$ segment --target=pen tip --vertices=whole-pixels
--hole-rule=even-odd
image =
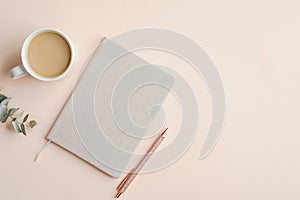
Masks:
[[[115,196],[115,198],[119,198],[121,194],[121,192],[118,192]]]
[[[160,135],[164,137],[166,134],[167,129],[168,131],[168,127],[164,128]]]

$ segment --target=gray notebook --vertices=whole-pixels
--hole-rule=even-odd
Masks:
[[[73,92],[46,138],[81,158],[109,175],[113,177],[119,177],[134,153],[135,149],[150,126],[149,120],[160,113],[156,106],[162,104],[169,92],[167,88],[171,88],[173,84],[174,79],[158,66],[151,65],[147,62],[139,57],[123,48],[109,39],[104,39],[95,52],[91,60],[77,84]],[[149,117],[149,108],[152,108],[150,113]]]

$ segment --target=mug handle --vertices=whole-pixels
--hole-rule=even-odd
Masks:
[[[20,65],[19,65],[11,69],[10,69],[9,73],[11,78],[13,79],[17,79],[25,76],[29,74],[28,73],[22,64]]]

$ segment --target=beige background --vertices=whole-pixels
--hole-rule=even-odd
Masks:
[[[0,199],[18,200],[53,199],[71,199],[75,200],[86,199],[113,199],[115,187],[121,180],[111,178],[55,145],[49,146],[38,163],[32,163],[35,155],[45,141],[45,137],[72,88],[78,69],[103,35],[112,35],[139,27],[157,27],[166,28],[180,32],[192,38],[204,48],[216,65],[223,79],[227,97],[227,114],[223,135],[212,154],[204,160],[198,160],[201,145],[209,123],[210,109],[208,110],[207,91],[202,90],[202,81],[190,81],[198,96],[202,119],[198,135],[191,147],[181,159],[170,167],[158,172],[139,176],[121,199],[177,199],[204,199],[208,200],[227,199],[233,200],[262,199],[284,199],[295,200],[300,198],[300,150],[299,119],[300,103],[299,86],[300,62],[299,58],[300,42],[300,1],[281,1],[267,0],[243,1],[237,0],[221,1],[217,0],[207,1],[179,1],[175,0],[127,1],[96,0],[92,1],[57,0],[41,1],[34,0],[22,1],[1,1],[0,16],[0,88],[9,96],[14,97],[10,104],[19,106],[38,120],[39,126],[31,131],[30,135],[26,137],[16,134],[5,125],[0,125]],[[53,27],[61,30],[71,37],[78,49],[78,57],[75,69],[66,79],[51,83],[40,82],[29,77],[14,81],[9,78],[7,73],[9,68],[20,63],[20,49],[23,41],[29,33],[41,27]],[[182,69],[182,73],[192,79],[193,73]],[[175,121],[170,120],[169,125],[176,127]]]

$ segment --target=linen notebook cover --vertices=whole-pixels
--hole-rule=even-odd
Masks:
[[[170,91],[165,88],[171,88],[174,81],[172,77],[158,67],[151,65],[141,58],[133,53],[128,51],[111,40],[106,38],[99,45],[72,93],[49,133],[47,139],[55,143],[86,161],[109,175],[113,177],[119,177],[140,141],[139,137],[143,136],[147,131],[148,127],[135,126],[130,119],[142,125],[147,125],[149,122],[149,108],[154,105],[161,105]],[[154,78],[154,82],[161,82],[164,87],[154,84],[144,84],[151,82],[148,78]],[[159,113],[159,109],[151,109],[151,119]],[[131,116],[121,113],[130,110]],[[118,111],[117,115],[113,113],[112,108]],[[141,90],[136,90],[139,86]],[[131,84],[139,84],[136,86]]]

